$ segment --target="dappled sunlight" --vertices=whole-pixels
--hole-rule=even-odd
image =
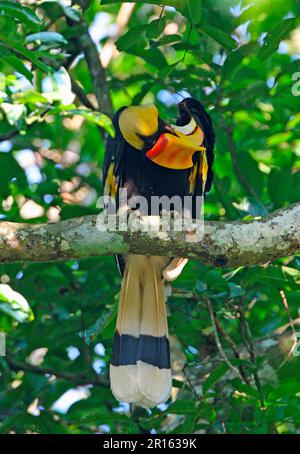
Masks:
[[[51,409],[57,412],[62,414],[66,414],[71,406],[78,401],[87,399],[90,395],[89,386],[81,386],[76,388],[70,389],[63,394],[59,399],[52,404]]]
[[[24,220],[37,218],[43,216],[45,211],[43,207],[32,200],[28,200],[24,202],[23,202],[21,207],[20,208],[20,215]]]

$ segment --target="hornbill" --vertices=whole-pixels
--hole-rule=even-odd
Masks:
[[[178,104],[179,116],[174,126],[160,118],[157,108],[153,105],[122,107],[113,118],[115,137],[107,140],[104,163],[103,177],[105,193],[117,200],[120,189],[126,189],[128,200],[137,196],[142,196],[149,202],[147,215],[151,215],[151,196],[167,196],[171,198],[176,195],[181,197],[203,195],[210,189],[213,178],[212,163],[213,165],[215,135],[210,116],[199,101],[192,98],[187,98]],[[159,405],[170,397],[172,382],[170,364],[170,354],[164,285],[166,281],[171,281],[179,275],[187,260],[180,258],[171,259],[166,257],[128,254],[123,256],[117,255],[116,259],[122,278],[119,306],[110,367],[111,390],[117,399],[147,408]],[[198,217],[195,203],[192,207],[192,218]]]

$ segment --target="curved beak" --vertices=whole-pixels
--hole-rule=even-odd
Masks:
[[[185,134],[176,129],[176,125],[174,128],[170,127],[172,132],[166,132],[161,135],[153,147],[147,151],[146,155],[150,160],[163,167],[179,170],[187,169],[193,167],[193,161],[192,159],[195,152],[202,152],[206,150],[202,145],[204,138],[203,132],[199,126],[196,126],[195,130],[190,134]]]

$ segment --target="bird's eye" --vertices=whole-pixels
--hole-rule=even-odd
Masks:
[[[197,127],[197,124],[193,117],[192,117],[189,122],[185,125],[181,126],[173,125],[171,125],[175,131],[177,131],[185,135],[189,135],[193,133]]]

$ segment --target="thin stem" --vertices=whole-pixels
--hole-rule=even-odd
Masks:
[[[188,41],[190,41],[190,37],[193,27],[193,26],[191,23],[189,30],[187,38],[186,46],[184,55],[182,59],[182,62],[186,61],[185,60],[185,58],[189,49],[190,42]]]
[[[108,384],[107,380],[102,378],[97,378],[97,379],[89,377],[83,374],[77,374],[66,372],[58,371],[52,368],[46,368],[32,365],[26,362],[20,362],[12,358],[13,357],[9,354],[2,358],[7,362],[8,365],[11,370],[20,371],[20,370],[27,371],[42,375],[48,374],[65,380],[70,381],[78,385],[86,385],[91,384],[95,386],[102,387],[106,387]]]
[[[215,315],[215,320],[217,329],[231,347],[236,358],[236,359],[240,359],[240,354],[238,350],[237,346],[233,340],[229,335],[223,328],[220,323]],[[242,377],[244,381],[247,385],[250,385],[250,382],[242,365],[239,365],[238,368]]]
[[[215,339],[217,347],[224,361],[228,366],[229,368],[234,374],[236,376],[243,381],[243,378],[238,368],[235,367],[230,361],[223,348],[219,337],[214,310],[213,310],[211,302],[209,298],[206,298],[206,302],[211,321]]]
[[[285,293],[283,289],[279,289],[279,292],[285,309],[288,316],[289,321],[288,325],[291,329],[293,334],[293,344],[291,348],[289,349],[287,357],[286,357],[280,365],[278,369],[282,367],[288,360],[292,354],[296,346],[297,346],[298,340],[294,324],[294,321],[291,315],[290,309],[288,303]]]
[[[161,8],[161,12],[160,13],[159,18],[160,20],[162,16],[165,8],[164,4]]]
[[[257,368],[255,351],[254,346],[254,341],[253,343],[250,327],[244,313],[243,304],[242,297],[239,302],[239,308],[238,310],[241,329],[242,339],[243,337],[244,344],[250,356],[250,359],[253,366],[253,375],[257,390],[259,394],[262,409],[266,408],[265,407],[265,400],[264,396],[261,382],[258,373]]]

